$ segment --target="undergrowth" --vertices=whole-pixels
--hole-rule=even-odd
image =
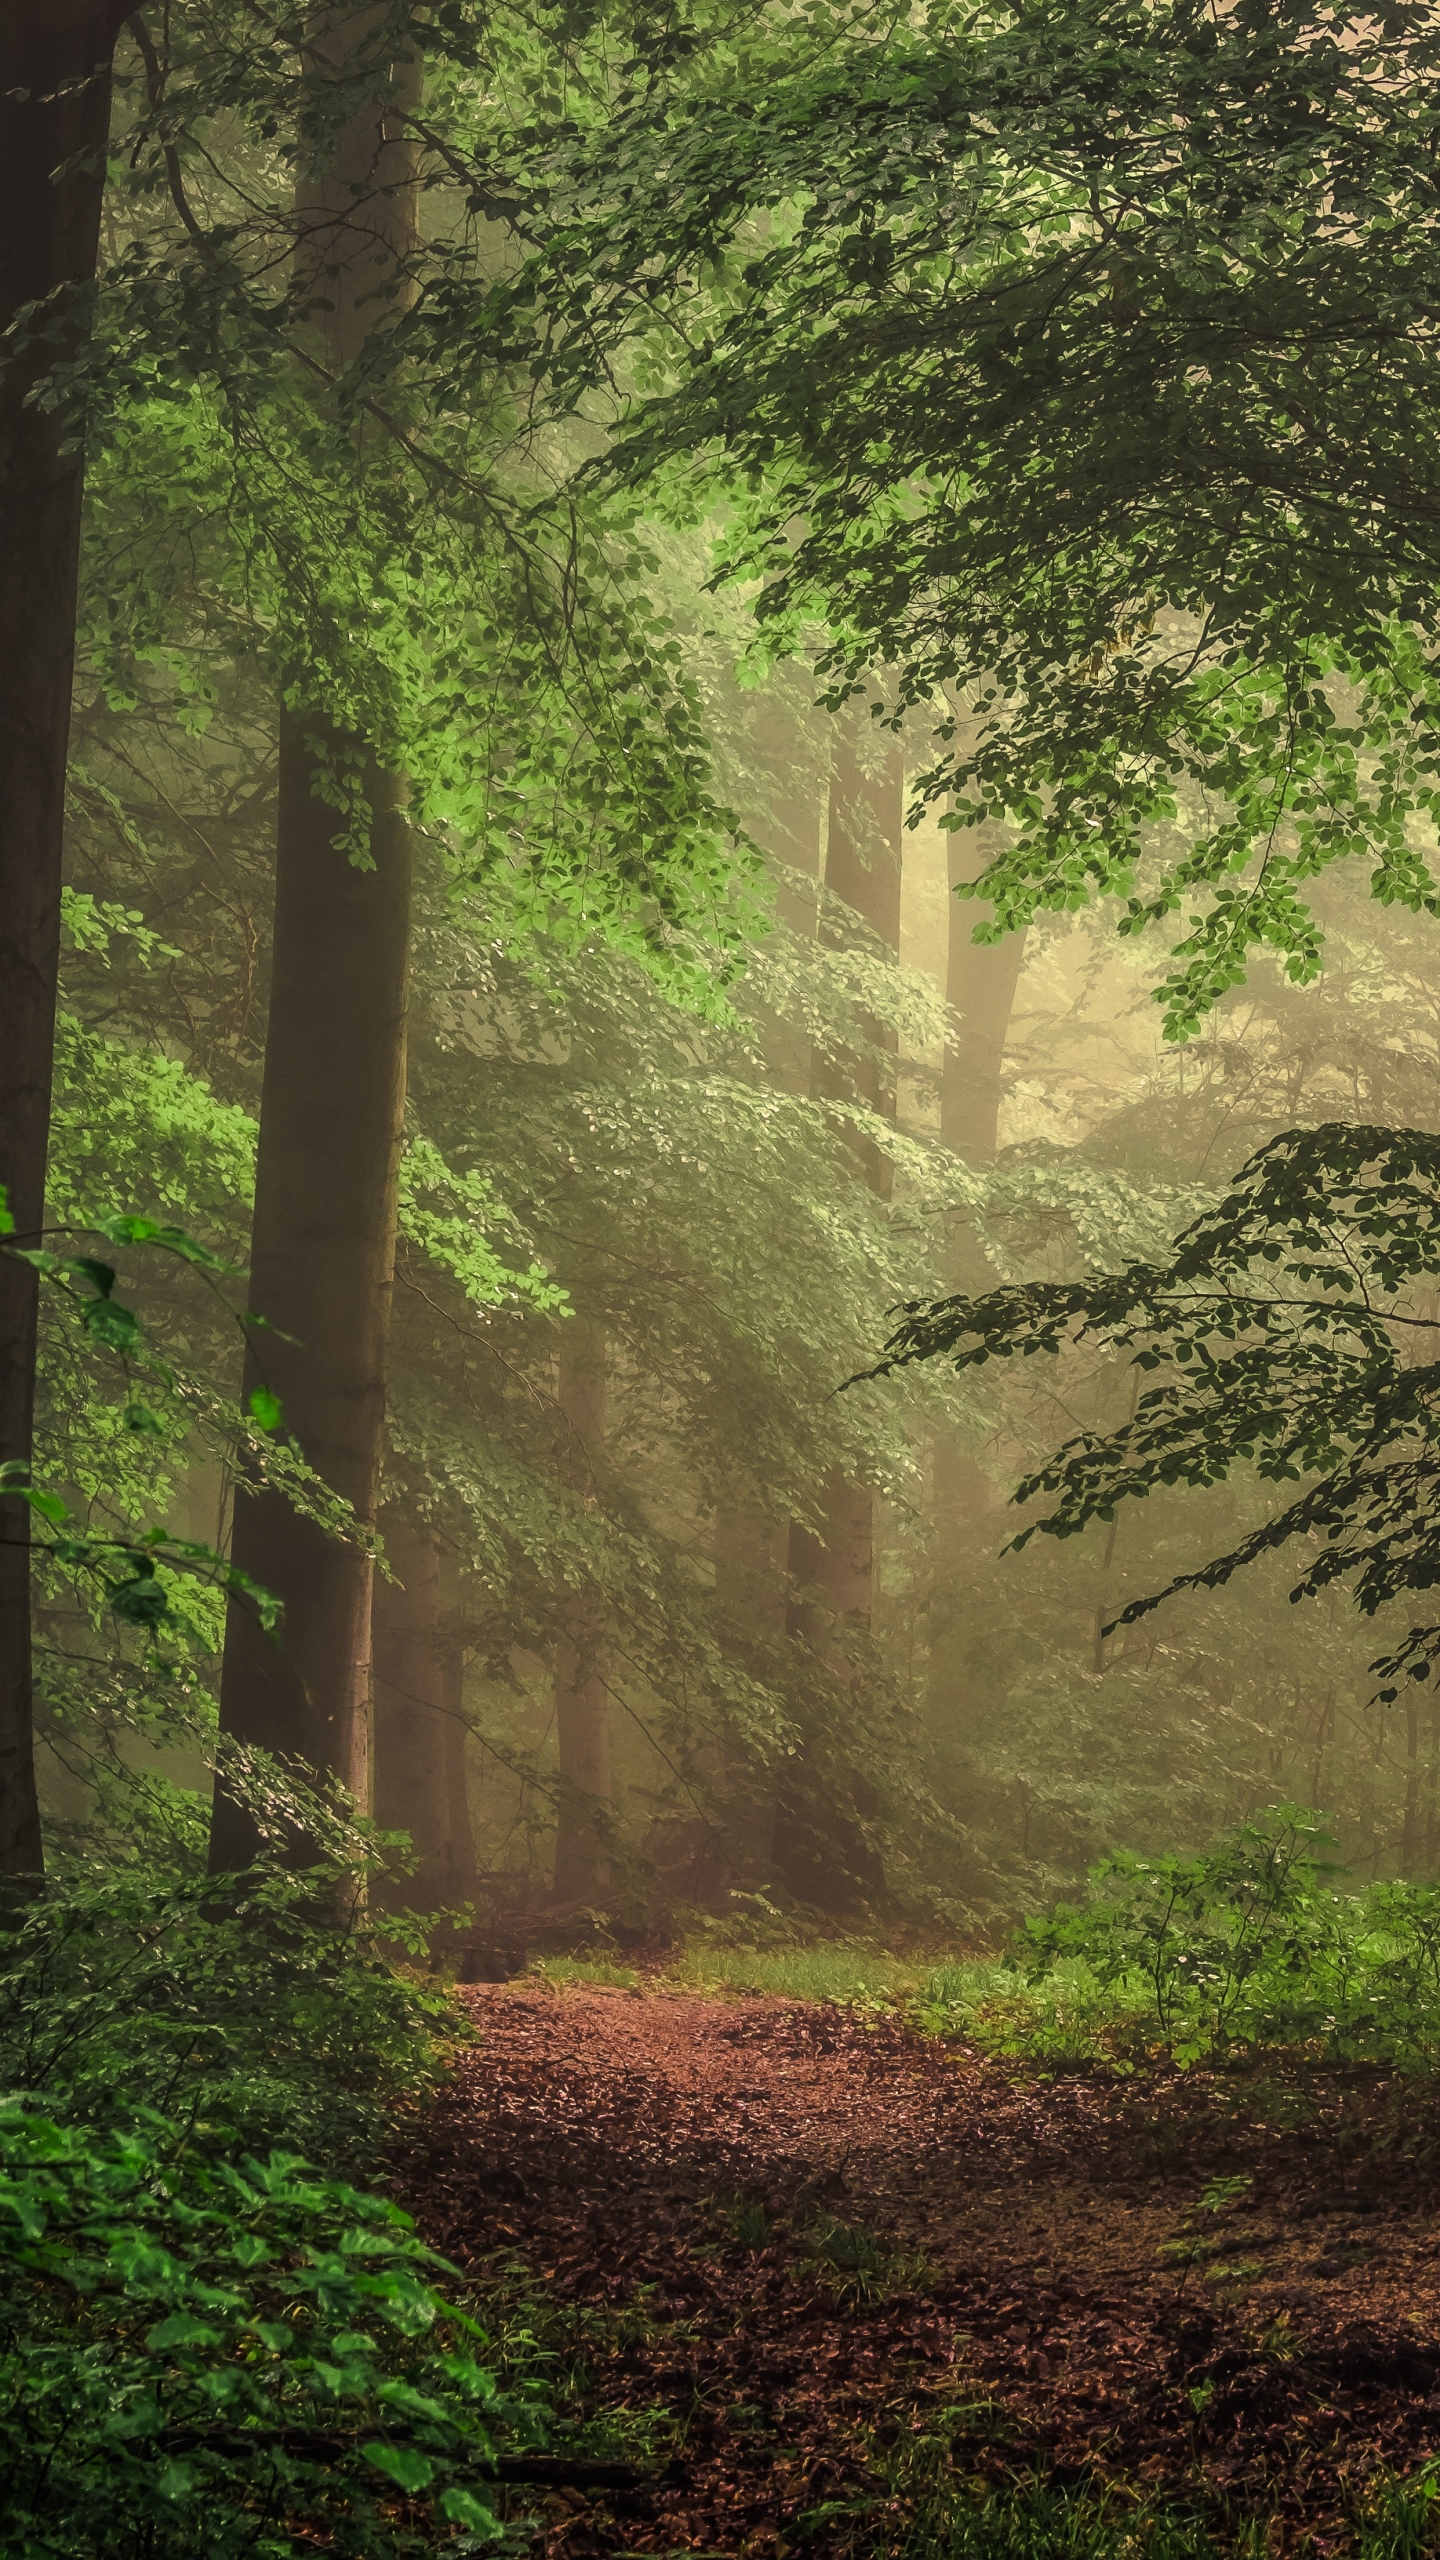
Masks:
[[[1002,1963],[961,1962],[933,1969],[913,2004],[918,2023],[990,2051],[1039,2061],[1132,2063],[1159,2054],[1185,2065],[1207,2058],[1240,2059],[1282,2049],[1333,2065],[1378,2064],[1428,2072],[1440,2066],[1440,1884],[1393,1880],[1345,1891],[1321,1817],[1286,1805],[1254,1817],[1199,1855],[1115,1853],[1092,1870],[1086,1899],[1025,1923]]]
[[[1322,1817],[1288,1805],[1252,1817],[1199,1855],[1115,1853],[1092,1869],[1086,1898],[1024,1922],[1001,1955],[962,1954],[925,1964],[859,1940],[783,1944],[770,1927],[759,1944],[745,1944],[727,1924],[690,1941],[652,1987],[759,1994],[903,2013],[926,2032],[958,2040],[985,2054],[1050,2066],[1101,2063],[1125,2070],[1148,2060],[1239,2060],[1278,2050],[1331,2065],[1382,2065],[1426,2072],[1440,2068],[1440,1884],[1392,1880],[1347,1890]]]
[[[499,2357],[399,2208],[351,2181],[374,2174],[385,2134],[426,2100],[440,2069],[444,2002],[391,1967],[382,1948],[333,1918],[334,1878],[254,1877],[219,1902],[214,1883],[158,1878],[135,1867],[56,1883],[4,1942],[0,2014],[0,2512],[16,2560],[272,2559],[317,2548],[380,2560],[418,2551],[478,2551],[499,2533],[490,2489],[496,2441],[533,2442],[545,2418],[533,2357]]]

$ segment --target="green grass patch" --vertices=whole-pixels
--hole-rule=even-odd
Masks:
[[[1036,1976],[996,1959],[961,1959],[931,1967],[914,1996],[910,2012],[924,2031],[958,2039],[988,2055],[1018,2057],[1043,2063],[1125,2060],[1142,2050],[1155,2032],[1152,2009],[1144,1985],[1102,1984],[1082,1958],[1062,1958]]]
[[[919,2291],[932,2277],[932,2271],[922,2254],[899,2250],[894,2244],[866,2229],[826,2217],[812,2229],[800,2265],[825,2283],[840,2301],[868,2306],[894,2293]]]
[[[691,1943],[667,1971],[666,1982],[675,1988],[716,1993],[762,1993],[802,2001],[898,2006],[919,1989],[924,1967],[864,1944],[843,1942],[781,1949]]]
[[[1039,2477],[1003,2488],[967,2472],[967,2450],[986,2434],[986,2410],[978,2403],[952,2411],[950,2424],[924,2430],[873,2461],[885,2489],[880,2499],[828,2500],[803,2519],[809,2532],[827,2531],[827,2547],[843,2550],[849,2560],[871,2560],[877,2509],[885,2515],[885,2548],[899,2560],[1264,2560],[1273,2547],[1270,2517],[1214,2509],[1202,2516],[1162,2493],[1126,2484],[1059,2486]],[[1318,2545],[1302,2539],[1299,2550],[1346,2548],[1350,2560],[1426,2560],[1440,2550],[1440,2467],[1431,2462],[1405,2480],[1381,2471],[1351,2496],[1343,2546],[1329,2528]]]

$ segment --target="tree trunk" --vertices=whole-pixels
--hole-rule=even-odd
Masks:
[[[842,729],[831,787],[825,863],[825,886],[862,918],[893,953],[900,941],[904,788],[903,756],[897,742],[866,718]],[[774,1830],[776,1870],[792,1892],[842,1915],[858,1897],[872,1900],[884,1892],[884,1873],[856,1818],[837,1801],[834,1777],[826,1777],[823,1755],[806,1746],[788,1763]],[[789,1614],[790,1635],[819,1656],[827,1649],[812,1592],[819,1590],[830,1626],[869,1634],[874,1596],[874,1496],[835,1469],[826,1482],[821,1534],[795,1524],[790,1533],[789,1564],[794,1591]],[[860,1025],[878,1054],[856,1060],[846,1072],[815,1062],[811,1091],[817,1098],[861,1103],[881,1118],[895,1118],[898,1040],[871,1020]],[[889,1158],[867,1137],[853,1140],[861,1172],[878,1197],[889,1199],[893,1177]],[[852,1767],[847,1781],[858,1811],[869,1784],[864,1772]],[[829,1667],[841,1683],[854,1677],[849,1660],[831,1655]]]
[[[943,1146],[969,1164],[991,1162],[997,1150],[1004,1053],[1025,950],[1025,932],[1011,933],[999,945],[975,945],[972,934],[989,909],[950,896],[946,999],[958,1021],[946,1048],[941,1087],[941,1137]],[[996,850],[990,827],[948,834],[949,887],[977,878]]]
[[[302,668],[294,670],[281,715],[274,949],[260,1126],[251,1264],[251,1305],[295,1343],[264,1332],[247,1361],[246,1392],[263,1378],[282,1396],[286,1425],[311,1464],[368,1528],[376,1517],[393,1276],[398,1156],[403,1127],[411,865],[403,783],[378,767],[364,740],[333,726]],[[236,1742],[287,1758],[323,1787],[335,1783],[361,1808],[367,1800],[372,1568],[364,1546],[330,1540],[273,1492],[236,1492],[233,1560],[285,1604],[278,1644],[265,1638],[240,1604],[230,1607],[221,1690],[221,1732]],[[313,288],[331,365],[350,364],[396,306],[384,297],[418,240],[417,160],[395,117],[418,93],[418,61],[394,66],[390,105],[368,104],[341,133],[331,174],[297,190],[297,266]],[[257,1853],[260,1835],[239,1790],[217,1783],[210,1852],[213,1872],[242,1867]],[[316,791],[336,765],[360,770],[370,810],[368,868],[360,868],[337,839],[347,825]],[[311,57],[340,71],[385,14],[374,7],[335,16]]]
[[[944,1147],[969,1165],[992,1162],[997,1150],[1005,1049],[1024,955],[1025,933],[1010,934],[1000,945],[976,945],[971,936],[987,910],[952,896],[949,902],[946,997],[956,1021],[946,1045],[941,1084],[941,1140]],[[934,1444],[933,1508],[937,1525],[954,1541],[971,1547],[993,1502],[992,1486],[974,1456],[956,1437],[946,1434]],[[947,836],[949,886],[978,877],[996,850],[995,830],[988,825]],[[976,1241],[966,1227],[957,1223],[951,1258],[950,1286],[981,1290],[992,1284]]]
[[[262,1096],[251,1267],[251,1302],[268,1320],[247,1354],[245,1391],[265,1382],[281,1397],[285,1424],[309,1462],[369,1528],[376,1518],[394,1260],[397,1165],[403,1121],[411,842],[397,780],[372,772],[371,871],[359,871],[333,843],[337,819],[311,792],[310,717],[288,713],[282,718],[274,966]],[[279,1642],[266,1638],[240,1603],[230,1607],[222,1678],[221,1732],[293,1762],[315,1782],[336,1781],[363,1810],[367,1789],[372,1564],[361,1545],[341,1542],[295,1512],[281,1492],[236,1489],[233,1561],[285,1603]],[[211,1846],[212,1870],[238,1869],[257,1853],[260,1837],[239,1793],[217,1784]]]
[[[904,763],[898,743],[866,721],[863,731],[854,726],[843,732],[831,789],[825,868],[825,886],[863,919],[891,951],[899,952],[901,914]],[[873,1498],[868,1490],[835,1476],[826,1489],[826,1524],[821,1541],[799,1528],[792,1534],[791,1571],[800,1585],[821,1583],[835,1616],[868,1628],[873,1600]],[[894,1119],[896,1103],[894,1071],[883,1056],[857,1060],[847,1073],[816,1063],[811,1090],[817,1098],[859,1102],[881,1117]],[[880,1198],[890,1197],[893,1168],[872,1141],[854,1141],[865,1179]],[[861,1027],[877,1050],[898,1052],[896,1038],[868,1020]]]
[[[610,1873],[604,1834],[605,1812],[613,1798],[607,1689],[603,1669],[603,1602],[594,1585],[565,1594],[553,1692],[560,1779],[553,1891],[558,1901],[593,1900],[609,1889]],[[593,1470],[605,1442],[605,1349],[603,1328],[579,1314],[568,1320],[561,1334],[558,1399],[562,1426],[560,1469],[563,1481],[588,1501],[594,1500]]]
[[[92,0],[10,0],[0,15],[0,332],[30,303],[48,303],[43,342],[10,355],[0,376],[0,828],[0,1175],[18,1235],[33,1243],[43,1225],[58,964],[64,782],[74,656],[83,463],[68,421],[30,398],[51,367],[72,359],[87,327],[86,297],[71,290],[93,279],[97,260],[110,98],[110,58],[126,9]],[[42,1879],[42,1850],[34,1771],[28,1509],[13,1501],[0,1505],[0,1893],[21,1897]],[[32,1456],[38,1281],[33,1269],[0,1252],[0,1461],[28,1467]]]
[[[889,951],[898,953],[900,942],[904,789],[903,755],[896,739],[867,720],[844,727],[832,779],[826,844],[825,885],[869,926]],[[864,1017],[860,1027],[878,1056],[855,1059],[846,1071],[818,1068],[813,1087],[816,1097],[857,1102],[886,1120],[895,1118],[897,1036]],[[890,1161],[870,1140],[857,1138],[854,1143],[870,1187],[882,1198],[890,1197],[893,1177]]]
[[[773,1687],[787,1626],[785,1587],[786,1534],[783,1528],[749,1503],[722,1504],[715,1517],[713,1551],[718,1642],[725,1653],[763,1684]],[[776,1810],[774,1768],[737,1746],[727,1771],[725,1831],[735,1878],[753,1886],[769,1882],[773,1864]]]
[[[412,1874],[395,1878],[384,1893],[387,1903],[424,1912],[455,1905],[472,1890],[474,1859],[466,1786],[463,1657],[452,1579],[436,1541],[387,1514],[382,1517],[387,1559],[397,1579],[376,1578],[374,1601],[374,1697],[373,1812],[380,1829],[408,1833],[416,1861]]]

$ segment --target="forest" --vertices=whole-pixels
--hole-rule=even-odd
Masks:
[[[1440,16],[1410,0],[4,0],[0,57],[0,2552],[20,2560],[370,2560],[481,2552],[569,2560],[1420,2560],[1440,2527]]]

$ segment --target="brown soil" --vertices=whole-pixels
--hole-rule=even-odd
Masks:
[[[676,2412],[679,2449],[639,2493],[552,2496],[542,2548],[552,2555],[894,2551],[903,2535],[894,2450],[928,2435],[960,2478],[1005,2480],[1040,2468],[1062,2481],[1120,2476],[1270,2519],[1273,2551],[1345,2551],[1360,2484],[1381,2464],[1406,2473],[1440,2441],[1440,2161],[1427,2094],[1377,2076],[1175,2074],[1045,2077],[942,2047],[895,2022],[791,2002],[536,1987],[467,1991],[481,2041],[466,2055],[405,2181],[427,2237],[477,2277],[520,2258],[552,2299],[577,2306],[643,2305],[643,2318],[588,2321],[593,2407]],[[869,2302],[838,2293],[807,2256],[825,2216],[894,2245],[886,2288]],[[774,2236],[748,2249],[723,2209],[740,2196],[764,2203]],[[1226,2176],[1251,2182],[1224,2212],[1196,2212],[1201,2191]],[[1188,2228],[1217,2250],[1204,2264],[1156,2255]]]

